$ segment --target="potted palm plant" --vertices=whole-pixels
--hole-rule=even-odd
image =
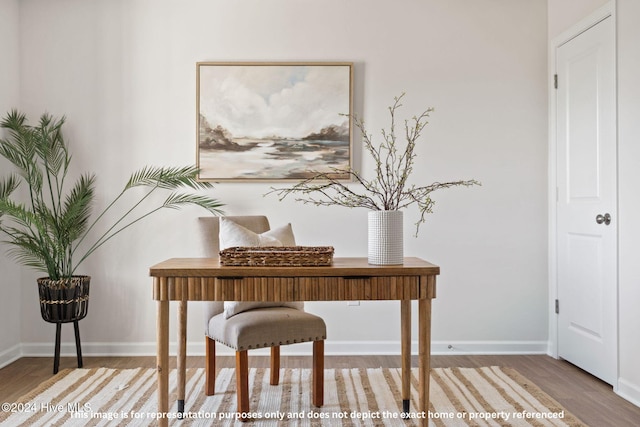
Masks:
[[[133,224],[164,208],[178,209],[185,205],[198,205],[218,215],[223,204],[216,200],[199,194],[178,191],[187,188],[194,190],[209,188],[211,183],[197,181],[196,167],[145,167],[131,175],[121,192],[96,217],[92,215],[96,178],[94,174],[88,173],[81,175],[72,183],[69,178],[72,157],[62,131],[65,118],[56,118],[44,113],[36,126],[29,125],[25,115],[14,110],[8,113],[0,124],[6,136],[0,139],[0,154],[15,166],[16,171],[0,180],[0,232],[9,248],[9,254],[21,264],[46,273],[46,277],[37,280],[42,318],[46,321],[57,324],[56,351],[54,362],[54,374],[57,370],[59,355],[60,324],[74,322],[79,367],[82,363],[79,345],[78,321],[86,316],[88,308],[90,277],[78,273],[79,266],[99,248]],[[126,205],[128,200],[129,206],[120,206],[122,214],[113,222],[105,225],[107,213],[119,205]],[[150,195],[159,191],[169,191],[168,197],[158,203]],[[144,187],[135,197],[122,198],[131,189]]]
[[[435,202],[430,196],[433,191],[452,187],[481,185],[477,180],[459,180],[447,182],[437,182],[427,185],[417,185],[410,182],[417,155],[415,148],[430,115],[433,109],[429,108],[420,114],[404,122],[404,134],[406,142],[403,147],[396,133],[396,112],[402,105],[403,94],[394,98],[394,103],[388,108],[390,115],[390,126],[389,130],[381,129],[382,140],[378,145],[374,144],[372,135],[366,131],[364,121],[357,116],[353,116],[354,123],[361,133],[366,150],[371,156],[375,165],[373,178],[369,179],[353,168],[335,168],[330,172],[321,172],[303,180],[290,187],[280,188],[272,188],[269,193],[277,193],[281,201],[288,196],[295,196],[295,200],[320,206],[341,206],[349,208],[359,207],[368,209],[368,256],[370,264],[403,264],[403,209],[416,204],[419,210],[419,218],[415,225],[415,235],[417,236],[421,224],[425,222],[427,213],[431,213]],[[335,178],[335,176],[348,176],[360,187],[355,187],[349,183]]]

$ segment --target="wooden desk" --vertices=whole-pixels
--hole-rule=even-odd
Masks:
[[[401,346],[403,411],[409,412],[411,353],[411,300],[418,300],[419,348],[419,411],[427,413],[429,401],[431,299],[435,298],[436,277],[439,273],[439,267],[417,258],[405,258],[403,265],[383,266],[369,265],[366,258],[336,258],[330,267],[247,267],[221,266],[215,258],[196,258],[188,259],[176,258],[162,262],[150,268],[150,274],[153,278],[153,297],[157,302],[157,357],[158,413],[168,413],[169,301],[178,301],[178,388],[177,395],[180,407],[184,403],[187,306],[188,301],[337,301],[360,300],[399,300],[401,316]],[[167,425],[167,418],[161,418],[160,425]],[[422,424],[427,425],[429,420],[425,417]]]

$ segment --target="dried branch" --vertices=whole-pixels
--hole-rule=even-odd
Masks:
[[[389,130],[381,129],[382,141],[378,146],[374,145],[372,137],[366,130],[364,120],[352,114],[354,124],[361,132],[365,149],[369,152],[375,163],[375,178],[371,180],[366,179],[352,168],[332,168],[330,172],[318,172],[291,187],[283,188],[273,188],[265,194],[277,193],[280,201],[289,196],[297,196],[294,200],[318,206],[341,206],[351,208],[366,208],[372,210],[398,210],[406,208],[415,203],[419,209],[420,217],[416,224],[416,237],[420,225],[426,221],[425,215],[432,212],[434,202],[430,197],[430,193],[437,190],[458,186],[482,185],[477,180],[463,180],[441,183],[437,182],[426,186],[407,185],[412,172],[416,156],[415,149],[416,144],[428,122],[427,120],[434,109],[430,108],[409,120],[404,121],[406,144],[401,152],[398,146],[396,134],[396,112],[402,105],[401,101],[405,94],[394,98],[394,103],[389,108],[391,122]],[[348,183],[334,177],[348,175],[355,183],[362,187],[362,192],[357,191]]]

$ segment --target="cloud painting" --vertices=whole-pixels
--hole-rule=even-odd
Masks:
[[[200,178],[205,180],[246,179],[275,180],[304,178],[316,172],[331,172],[333,168],[345,168],[351,164],[351,94],[352,63],[307,64],[287,63],[244,64],[224,63],[198,63],[198,142],[198,164],[201,169]]]

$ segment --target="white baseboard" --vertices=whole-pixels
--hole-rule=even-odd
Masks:
[[[640,386],[632,383],[622,378],[618,378],[618,386],[615,391],[618,395],[632,403],[640,408]]]
[[[431,355],[438,355],[475,355],[488,354],[545,354],[548,346],[547,341],[450,341],[444,342],[435,340],[431,345]],[[400,341],[365,341],[355,342],[325,341],[325,354],[330,355],[400,355]],[[418,342],[413,340],[411,348],[412,354],[418,354]]]
[[[548,346],[548,341],[460,341],[446,342],[436,341],[432,342],[431,351],[431,355],[451,355],[455,354],[464,355],[510,355],[533,354],[547,354]],[[411,352],[417,352],[417,342],[414,347]]]
[[[22,357],[21,349],[21,345],[18,344],[0,353],[0,368],[4,367],[10,364],[21,357]]]
[[[431,353],[437,355],[521,354],[547,354],[548,343],[543,341],[449,341],[447,342],[432,342]],[[400,341],[336,341],[326,340],[325,345],[325,352],[326,356],[337,355],[400,355]],[[82,344],[82,352],[84,356],[151,356],[156,354],[156,342],[134,343],[98,343],[88,342]],[[30,343],[21,345],[21,356],[30,357],[52,357],[54,350],[53,343]],[[281,355],[310,355],[312,350],[309,342],[281,347]],[[187,343],[187,354],[193,356],[204,356],[204,337],[201,343],[192,341]],[[61,356],[75,356],[76,351],[74,342],[61,343]],[[217,345],[217,355],[234,355],[233,350],[222,345]],[[251,355],[268,355],[268,349],[259,349],[251,351]],[[412,346],[412,354],[418,354],[418,341],[413,341]],[[170,354],[176,354],[176,343],[170,343]]]

